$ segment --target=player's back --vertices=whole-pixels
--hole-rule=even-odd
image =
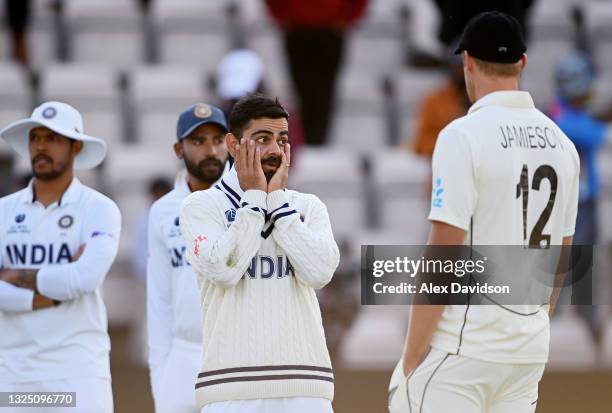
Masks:
[[[447,162],[447,156],[461,157],[469,155],[471,167],[471,182],[440,182],[440,187],[446,192],[456,190],[448,185],[456,186],[468,192],[470,198],[464,208],[471,213],[471,222],[467,230],[471,231],[471,242],[475,245],[522,245],[534,247],[544,247],[548,245],[560,245],[563,237],[573,230],[572,211],[575,207],[579,161],[574,145],[552,121],[533,106],[528,92],[497,92],[486,96],[473,106],[468,115],[450,124],[441,134],[439,147],[450,147],[434,156],[434,163]],[[510,102],[517,101],[516,106],[495,104],[500,97]],[[461,171],[456,171],[456,179],[467,179]],[[444,203],[444,192],[439,200]],[[432,211],[436,209],[435,198]],[[450,142],[458,139],[463,142]]]
[[[502,259],[513,245],[529,247],[524,251],[562,244],[563,237],[573,235],[578,195],[579,158],[573,144],[554,123],[534,107],[532,99],[527,92],[504,91],[489,94],[472,106],[468,115],[453,122],[443,130],[437,143],[433,161],[434,188],[430,220],[440,221],[466,230],[465,244],[476,246],[494,245]],[[445,350],[495,362],[546,362],[548,350],[548,316],[543,302],[523,302],[518,315],[513,307],[467,305],[447,307],[432,341],[433,345]],[[511,279],[517,276],[516,263],[503,261],[497,268],[508,272]]]

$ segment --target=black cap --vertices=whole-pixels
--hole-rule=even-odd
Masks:
[[[514,63],[520,60],[526,49],[523,33],[523,29],[517,19],[507,14],[496,11],[490,11],[475,15],[466,25],[454,54],[458,54],[463,51],[467,51],[469,55],[488,62],[499,63]]]

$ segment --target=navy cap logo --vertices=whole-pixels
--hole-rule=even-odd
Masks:
[[[47,107],[42,113],[43,118],[48,119],[50,119],[56,116],[57,112],[57,110],[53,107]]]
[[[22,223],[25,219],[25,214],[18,214],[15,218],[15,222],[18,223]]]
[[[235,220],[236,210],[233,208],[232,208],[225,211],[225,216],[228,222],[232,222]]]
[[[212,114],[212,108],[208,105],[200,103],[195,106],[194,111],[194,115],[199,118],[209,118]]]
[[[64,215],[66,216],[61,217],[59,221],[58,220],[58,224],[61,228],[66,229],[73,225],[74,220],[72,216],[68,215]]]
[[[498,48],[498,51],[501,52],[507,52],[507,48],[503,46],[502,46]]]

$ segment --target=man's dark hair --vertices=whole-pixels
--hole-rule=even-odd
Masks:
[[[230,132],[240,139],[245,128],[247,127],[251,120],[263,118],[279,119],[282,118],[289,119],[289,114],[280,103],[278,98],[271,98],[259,93],[255,93],[246,95],[235,104],[231,112],[229,119],[229,126]]]

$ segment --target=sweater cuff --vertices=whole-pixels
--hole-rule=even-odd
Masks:
[[[267,207],[269,212],[271,213],[285,204],[288,204],[288,198],[284,190],[276,190],[268,194],[267,201]]]
[[[246,190],[241,199],[241,208],[248,208],[260,212],[265,216],[266,214],[266,202],[267,192],[260,190]]]
[[[292,215],[297,214],[297,211],[290,206],[288,201],[288,197],[284,191],[280,190],[276,190],[268,194],[267,202],[269,214],[271,218],[272,222],[276,222],[278,219]]]

